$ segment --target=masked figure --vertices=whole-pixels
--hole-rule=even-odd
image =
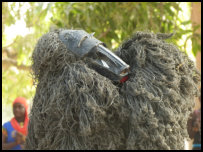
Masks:
[[[115,54],[108,50],[103,43],[87,33],[83,31],[60,29],[48,33],[42,36],[39,40],[34,50],[32,57],[33,63],[32,67],[33,71],[33,75],[37,86],[30,115],[30,119],[28,127],[28,133],[25,149],[77,149],[82,150],[88,149],[92,150],[115,149],[153,150],[172,149],[184,149],[184,138],[188,138],[187,127],[187,121],[194,105],[193,97],[198,95],[198,91],[197,86],[200,81],[200,76],[193,63],[184,52],[182,52],[175,46],[164,41],[166,39],[172,36],[171,34],[156,34],[144,32],[136,32],[130,39],[125,41],[117,50]]]

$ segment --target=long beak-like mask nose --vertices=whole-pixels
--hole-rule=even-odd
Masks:
[[[83,30],[64,30],[59,33],[59,39],[66,45],[67,49],[71,51],[76,55],[82,58],[86,57],[90,59],[92,67],[99,73],[104,76],[105,76],[114,81],[119,82],[123,82],[127,80],[127,77],[129,69],[129,65],[128,65],[111,51],[105,47],[105,44],[94,37],[93,34],[89,34]]]

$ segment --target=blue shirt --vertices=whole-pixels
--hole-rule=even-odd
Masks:
[[[6,143],[16,142],[15,141],[16,131],[12,126],[10,121],[7,122],[3,124],[3,129],[2,127],[3,131],[6,131],[7,139],[6,138]],[[11,149],[12,150],[22,150],[21,146],[19,145],[16,146]]]

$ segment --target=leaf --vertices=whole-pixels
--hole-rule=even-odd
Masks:
[[[186,25],[191,24],[191,20],[189,20],[181,22],[182,25]]]

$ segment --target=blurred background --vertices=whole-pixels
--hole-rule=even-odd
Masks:
[[[201,72],[201,2],[2,2],[2,124],[13,117],[12,108],[11,104],[16,97],[21,96],[27,98],[30,105],[35,93],[35,87],[33,83],[30,67],[32,63],[31,58],[32,52],[39,38],[49,30],[57,28],[82,29],[90,33],[95,32],[95,37],[106,43],[111,50],[115,50],[123,41],[131,36],[135,31],[149,31],[157,33],[175,33],[175,35],[168,41],[178,46],[181,51],[185,51]],[[194,108],[198,108],[198,102]]]

